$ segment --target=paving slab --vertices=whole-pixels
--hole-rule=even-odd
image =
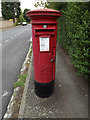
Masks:
[[[55,85],[54,92],[50,97],[46,98],[41,98],[37,96],[36,95],[34,91],[34,74],[33,63],[32,66],[31,75],[29,79],[29,83],[26,95],[26,99],[23,114],[23,118],[88,118],[88,84],[87,80],[86,80],[82,77],[77,75],[75,69],[71,63],[71,61],[70,59],[63,49],[59,46],[57,48],[56,66],[56,72]]]

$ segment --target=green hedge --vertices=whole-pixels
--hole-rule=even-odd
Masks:
[[[61,7],[61,5],[63,3],[59,3],[57,7],[57,3],[53,3],[54,7],[52,8],[56,8],[62,12],[62,16],[58,19],[58,32],[57,39],[60,44],[67,50],[69,54],[72,59],[72,62],[74,66],[78,69],[79,73],[83,74],[85,77],[89,78],[90,71],[89,67],[90,69],[89,56],[90,58],[89,52],[90,42],[88,37],[89,35],[89,24],[90,18],[89,7],[90,3],[83,3],[85,2],[80,3],[76,3],[72,2],[73,3],[68,3],[63,7],[60,8],[59,6],[58,8],[59,4],[60,4]]]

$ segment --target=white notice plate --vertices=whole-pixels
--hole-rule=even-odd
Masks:
[[[49,51],[49,37],[40,37],[40,51]]]

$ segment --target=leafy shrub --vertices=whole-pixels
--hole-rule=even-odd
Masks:
[[[90,42],[88,37],[89,33],[89,25],[90,17],[88,9],[88,4],[90,3],[76,3],[72,2],[74,3],[68,3],[67,8],[60,11],[62,11],[62,16],[60,19],[59,17],[58,24],[59,22],[58,27],[58,42],[67,50],[69,54],[72,59],[72,61],[75,67],[78,68],[79,72],[83,74],[84,75],[86,76],[84,77],[89,77],[90,72],[89,67],[90,67],[89,58],[89,52]]]

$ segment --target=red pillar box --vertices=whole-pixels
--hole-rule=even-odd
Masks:
[[[38,96],[43,97],[48,97],[52,94],[54,89],[55,71],[55,67],[56,49],[57,31],[57,21],[56,21],[59,16],[61,16],[61,12],[56,10],[48,9],[36,9],[38,10],[29,11],[28,10],[27,15],[32,21],[32,33],[33,51],[33,56],[34,66],[35,84],[35,92]]]

